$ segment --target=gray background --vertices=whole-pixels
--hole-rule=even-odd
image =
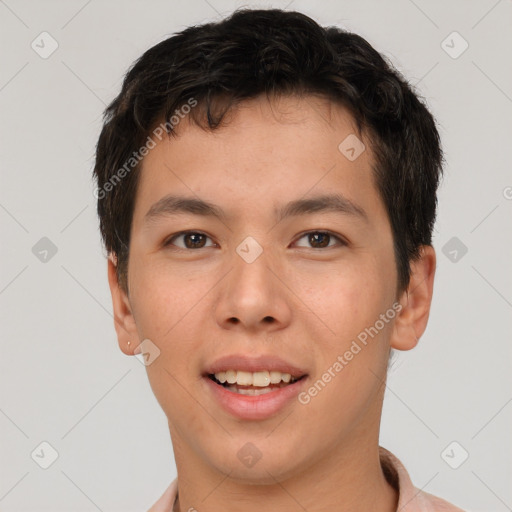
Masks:
[[[104,107],[118,93],[126,68],[145,50],[177,30],[226,15],[240,5],[270,6],[265,2],[246,4],[226,0],[152,1],[55,1],[0,0],[1,241],[0,300],[1,315],[0,404],[0,511],[144,511],[157,499],[176,474],[166,420],[150,389],[143,365],[134,357],[125,357],[117,346],[106,274],[106,262],[97,227],[91,170]],[[510,171],[512,130],[511,1],[323,1],[273,1],[272,6],[300,10],[325,25],[338,25],[357,32],[390,58],[426,98],[439,123],[447,159],[434,242],[439,257],[430,326],[414,351],[399,354],[390,371],[382,424],[381,443],[402,459],[416,486],[443,497],[470,511],[512,511],[512,446],[511,325],[512,297],[511,252],[512,175]],[[58,459],[47,469],[40,468],[52,455],[44,440],[58,452]],[[42,31],[47,31],[59,46],[53,54],[43,59],[39,53],[50,50],[52,42]],[[470,46],[459,57],[465,42],[451,33],[456,30]],[[455,470],[447,464],[458,465],[467,451],[470,457]],[[52,241],[58,252],[50,252],[44,237]]]

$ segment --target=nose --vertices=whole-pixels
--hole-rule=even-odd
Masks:
[[[237,253],[232,259],[232,267],[226,278],[221,281],[215,311],[217,322],[222,328],[255,333],[259,331],[274,331],[285,327],[290,323],[292,312],[291,298],[293,295],[283,283],[282,271],[279,271],[279,265],[268,256],[270,251],[265,250],[253,261],[244,258]]]

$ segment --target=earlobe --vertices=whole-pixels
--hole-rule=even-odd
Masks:
[[[120,349],[127,355],[133,355],[133,350],[138,344],[138,336],[135,322],[128,297],[126,293],[121,287],[118,281],[116,269],[116,260],[115,255],[111,254],[108,259],[108,280],[112,298],[114,324],[118,339]]]
[[[401,309],[395,320],[391,341],[391,347],[400,350],[409,350],[415,347],[426,328],[429,316],[433,292],[433,286],[436,264],[435,250],[432,246],[426,245],[421,247],[419,258],[410,263],[411,273],[409,285],[400,298]]]

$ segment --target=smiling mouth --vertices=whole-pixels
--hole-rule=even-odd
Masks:
[[[271,382],[263,386],[248,385],[240,384],[236,381],[231,383],[226,380],[223,382],[217,378],[215,374],[208,374],[207,377],[218,385],[223,387],[227,390],[234,393],[245,395],[257,396],[273,392],[282,388],[290,386],[303,379],[306,375],[301,376],[296,378],[291,376],[285,378],[286,382],[282,380],[276,384]],[[224,380],[225,376],[221,379]]]

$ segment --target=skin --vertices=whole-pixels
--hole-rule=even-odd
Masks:
[[[398,494],[386,481],[379,462],[378,445],[384,386],[390,347],[404,351],[414,347],[427,326],[435,269],[435,252],[429,245],[422,248],[420,258],[412,263],[409,289],[397,294],[397,274],[390,223],[373,179],[371,144],[363,138],[367,149],[352,163],[337,148],[349,134],[357,133],[352,117],[343,107],[313,96],[247,100],[229,114],[226,125],[215,131],[205,131],[184,119],[178,127],[179,138],[163,139],[144,159],[134,209],[128,270],[129,296],[120,288],[112,256],[107,264],[119,345],[124,354],[133,355],[133,347],[148,338],[160,349],[160,356],[146,368],[152,389],[168,420],[178,474],[179,502],[175,510],[220,511],[365,511],[390,512],[396,510]],[[271,418],[256,421],[240,420],[218,407],[201,377],[205,365],[229,353],[276,354],[307,370],[309,382],[314,384],[366,327],[372,326],[397,300],[403,309],[305,406],[295,400]],[[272,209],[292,200],[337,191],[365,210],[367,221],[353,215],[323,212],[291,217],[276,223]],[[200,198],[219,205],[227,214],[225,221],[190,214],[168,215],[145,224],[144,217],[152,205],[169,193]],[[238,255],[235,248],[250,235],[264,248],[261,256],[249,264]],[[251,468],[243,466],[236,453],[249,441],[261,451],[261,459]],[[185,230],[199,231],[208,237],[199,240],[201,248],[187,248],[184,236],[173,239],[174,246],[163,246],[172,235]],[[303,232],[326,229],[347,242],[342,246],[335,237],[316,243]]]

